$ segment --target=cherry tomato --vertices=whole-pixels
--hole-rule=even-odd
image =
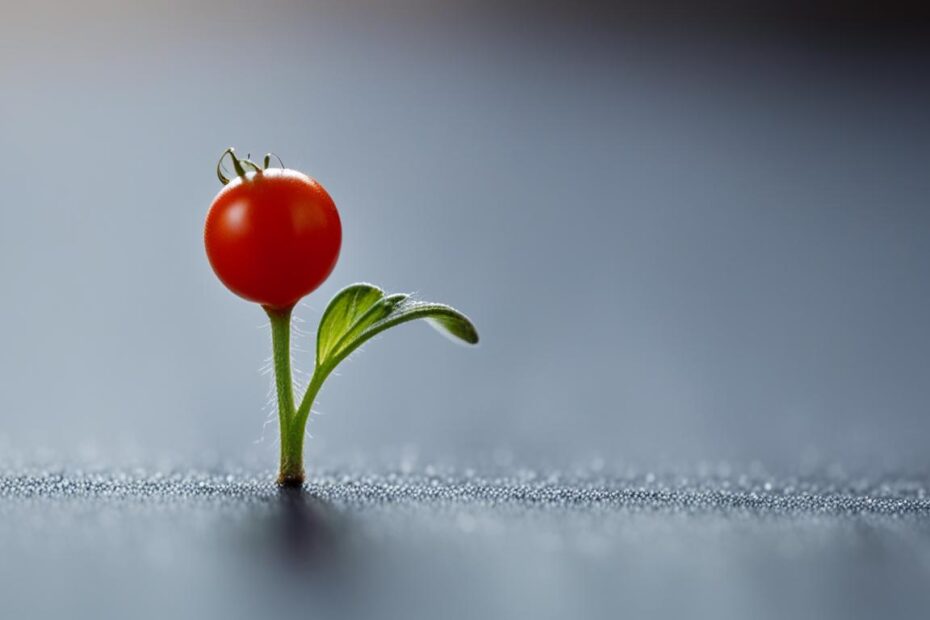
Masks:
[[[234,294],[272,309],[289,309],[324,282],[336,265],[341,245],[341,222],[333,200],[318,182],[295,170],[275,168],[249,173],[232,179],[214,198],[206,218],[204,237],[207,256],[216,275]]]

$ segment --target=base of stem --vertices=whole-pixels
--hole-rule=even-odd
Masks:
[[[277,484],[282,487],[286,487],[293,488],[302,486],[305,480],[305,475],[302,470],[298,473],[288,472],[290,473],[280,472],[277,479]]]

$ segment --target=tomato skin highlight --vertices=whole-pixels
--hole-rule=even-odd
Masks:
[[[323,283],[335,267],[341,246],[341,223],[335,204],[322,185],[300,172],[288,169],[268,169],[238,177],[223,188],[214,199],[207,214],[204,235],[206,252],[212,268],[221,281],[233,292],[243,298],[272,309],[288,309]]]

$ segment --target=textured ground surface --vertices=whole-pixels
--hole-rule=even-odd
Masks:
[[[514,470],[495,473],[433,469],[379,473],[320,473],[301,491],[278,491],[264,472],[172,473],[16,467],[0,471],[0,617],[254,617],[268,613],[320,618],[343,616],[390,618],[646,617],[740,618],[923,617],[930,612],[930,499],[926,479],[895,476],[855,478],[837,471],[776,478],[758,471],[741,476],[725,468],[690,473],[606,473],[595,467],[567,473]]]

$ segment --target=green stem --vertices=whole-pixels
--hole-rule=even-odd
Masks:
[[[325,379],[329,375],[329,370],[317,366],[314,371],[309,384],[294,417],[294,424],[301,429],[302,434],[305,427],[317,394],[322,386]]]
[[[290,329],[292,308],[276,309],[265,307],[271,325],[273,345],[273,360],[277,395],[280,436],[280,467],[278,483],[284,486],[301,485],[304,480],[303,455],[304,424],[297,424],[298,418],[294,405],[292,376],[290,360]]]

